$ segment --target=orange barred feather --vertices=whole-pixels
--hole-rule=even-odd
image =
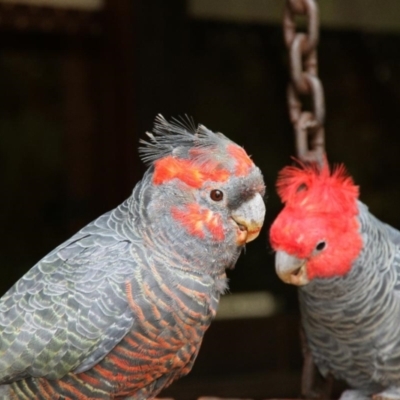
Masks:
[[[188,232],[190,234],[204,239],[207,230],[211,235],[217,241],[223,240],[225,236],[222,224],[222,219],[220,215],[202,207],[195,203],[191,203],[184,208],[173,207],[171,210],[172,216],[182,224]]]
[[[243,148],[234,144],[227,145],[227,151],[230,156],[234,158],[236,162],[235,167],[235,173],[234,171],[235,176],[245,176],[249,173],[251,169],[254,164]]]
[[[173,179],[177,179],[194,188],[201,188],[205,181],[209,180],[217,182],[225,182],[230,176],[229,171],[220,167],[216,164],[210,162],[206,165],[203,164],[199,165],[191,160],[176,158],[172,156],[168,156],[155,162],[155,169],[153,177],[153,184],[158,185],[163,184]]]

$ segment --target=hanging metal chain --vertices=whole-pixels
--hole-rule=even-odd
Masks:
[[[289,52],[291,81],[288,87],[288,103],[290,118],[295,130],[297,156],[300,161],[314,163],[321,166],[325,163],[325,150],[324,127],[325,109],[323,89],[318,76],[317,48],[319,37],[319,12],[315,0],[286,0],[284,12],[283,26],[285,42]],[[332,378],[327,379],[318,385],[316,379],[317,373],[313,358],[303,332],[301,333],[304,361],[303,367],[301,391],[304,398],[313,399],[326,399],[331,398]],[[307,29],[305,33],[296,31],[295,17],[300,15],[305,16],[307,20]],[[302,101],[309,97],[311,110],[304,110]]]
[[[325,149],[324,142],[324,126],[325,110],[323,89],[318,76],[317,49],[319,37],[319,14],[317,5],[314,0],[286,0],[284,12],[283,26],[285,42],[289,52],[290,64],[291,82],[288,87],[288,103],[290,118],[295,130],[297,155],[301,161],[322,164],[324,160]],[[299,14],[307,17],[307,33],[297,32],[295,19]],[[302,98],[309,96],[311,101],[311,111],[303,110]]]

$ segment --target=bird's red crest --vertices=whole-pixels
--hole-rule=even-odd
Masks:
[[[326,162],[322,168],[318,168],[312,165],[306,165],[300,164],[300,167],[290,166],[286,167],[280,172],[277,183],[277,190],[282,202],[291,207],[300,207],[304,210],[315,212],[324,212],[343,213],[353,215],[357,213],[357,206],[356,201],[359,195],[359,188],[354,183],[352,179],[347,173],[344,165],[339,165],[331,171]]]

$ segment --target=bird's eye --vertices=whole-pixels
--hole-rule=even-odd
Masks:
[[[307,190],[308,188],[306,184],[305,183],[301,183],[303,184],[300,184],[296,191],[297,193],[303,191]]]
[[[316,248],[317,251],[322,251],[326,246],[326,242],[324,241],[320,241],[322,242],[318,242],[315,248]]]
[[[222,200],[224,195],[222,191],[215,189],[210,192],[210,198],[214,201],[218,202]]]

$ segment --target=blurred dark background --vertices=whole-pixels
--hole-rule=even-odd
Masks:
[[[267,240],[267,229],[281,208],[273,187],[277,173],[294,156],[294,139],[286,108],[286,86],[289,79],[286,50],[282,39],[281,18],[284,1],[258,0],[169,0],[44,0],[15,2],[9,0],[0,2],[0,292],[4,292],[39,259],[91,220],[119,204],[128,196],[144,170],[137,153],[138,140],[151,128],[155,115],[160,112],[167,118],[187,114],[214,131],[221,131],[244,147],[263,172],[268,189],[266,224],[259,239],[250,244],[230,277],[231,296],[252,293],[267,293],[270,304],[254,318],[250,308],[258,306],[254,301],[249,303],[249,312],[217,319],[207,333],[193,372],[164,392],[178,399],[194,399],[201,395],[261,398],[272,397],[294,397],[299,394],[301,358],[298,336],[298,318],[296,290],[281,283],[274,274],[273,255]],[[319,49],[320,74],[325,91],[327,108],[326,136],[330,162],[344,162],[361,188],[361,198],[379,218],[400,229],[400,131],[400,6],[397,1],[326,0],[321,2],[322,28]]]

